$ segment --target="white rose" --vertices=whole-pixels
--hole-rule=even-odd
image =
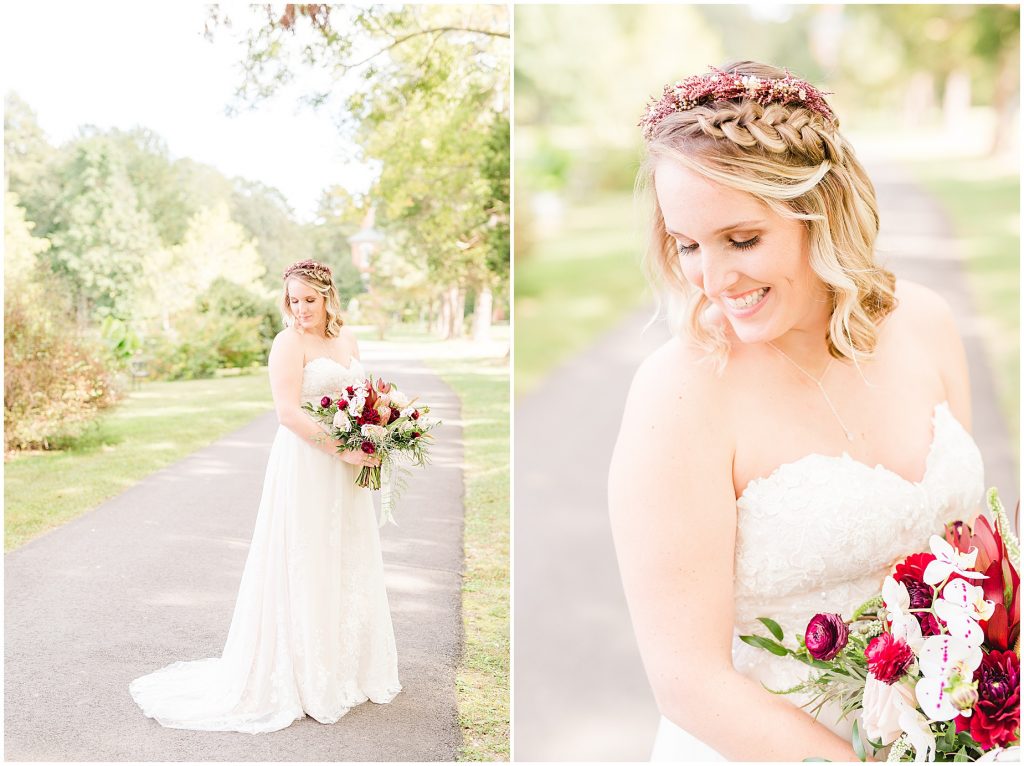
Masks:
[[[351,421],[345,412],[339,411],[335,414],[332,425],[342,431],[349,431],[351,428]]]
[[[379,440],[386,438],[386,429],[378,425],[366,424],[361,427],[361,433],[364,437],[372,439],[375,438]]]
[[[881,741],[884,746],[895,741],[904,731],[900,724],[900,714],[908,707],[915,708],[914,692],[898,682],[890,685],[877,680],[870,672],[865,683],[863,699],[863,725],[865,734],[872,740]]]

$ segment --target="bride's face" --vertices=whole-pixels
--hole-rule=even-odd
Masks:
[[[781,217],[752,195],[717,184],[668,158],[655,167],[655,190],[668,233],[674,238],[683,276],[721,310],[742,343],[773,341],[793,329],[822,331],[830,310],[827,288],[810,267],[807,234],[802,222]]]
[[[289,307],[298,327],[304,331],[315,332],[326,325],[326,315],[325,298],[310,286],[298,279],[292,278],[288,283]]]

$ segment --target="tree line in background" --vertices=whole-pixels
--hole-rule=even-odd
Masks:
[[[282,270],[291,262],[311,257],[329,264],[349,320],[377,325],[381,336],[396,322],[421,322],[443,338],[487,337],[492,319],[506,316],[509,300],[509,157],[507,13],[499,7],[476,19],[469,7],[367,7],[287,6],[284,17],[267,12],[266,24],[249,31],[247,73],[238,98],[261,98],[288,81],[282,50],[304,19],[318,42],[305,55],[329,68],[332,89],[348,77],[339,128],[360,145],[361,159],[379,163],[380,176],[366,195],[354,195],[340,186],[323,190],[314,223],[298,222],[280,191],[255,181],[226,177],[214,168],[187,158],[172,158],[162,138],[143,127],[128,131],[83,127],[74,139],[59,147],[50,145],[29,105],[13,93],[5,98],[5,449],[52,448],[73,437],[121,394],[125,372],[142,354],[151,376],[173,379],[207,377],[219,368],[263,364],[274,335],[283,327],[277,304]],[[373,225],[372,253],[355,265],[349,238]],[[341,34],[333,26],[340,14],[350,14]],[[310,94],[311,103],[329,104],[326,94]],[[259,81],[273,65],[272,85]],[[213,9],[211,21],[229,26]],[[258,95],[245,92],[257,83]]]
[[[664,83],[734,60],[751,59],[786,67],[814,83],[826,83],[846,128],[857,123],[898,133],[943,128],[952,133],[964,129],[970,109],[984,105],[994,115],[990,149],[999,153],[1016,138],[1019,82],[1019,4],[912,5],[902,4],[730,5],[611,5],[589,6],[551,5],[519,6],[516,10],[516,48],[517,192],[525,195],[516,201],[516,258],[529,254],[533,206],[526,194],[566,195],[577,199],[631,190],[638,159],[639,140],[636,124],[649,97],[659,95]],[[578,51],[598,47],[601,55],[579,56]]]

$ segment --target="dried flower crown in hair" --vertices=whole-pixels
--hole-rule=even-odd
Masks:
[[[671,85],[666,85],[661,99],[652,99],[643,118],[638,125],[643,128],[644,139],[650,139],[656,125],[669,114],[688,110],[707,103],[722,100],[746,99],[754,101],[764,106],[774,103],[785,105],[796,104],[815,111],[831,123],[835,121],[834,115],[824,100],[825,94],[806,81],[795,77],[785,70],[785,77],[777,80],[736,73],[727,73],[714,67],[708,67],[711,71],[707,74],[688,77]]]
[[[311,260],[304,260],[295,263],[286,268],[283,274],[283,279],[287,280],[291,276],[296,273],[312,276],[325,282],[330,283],[332,279],[332,274],[331,270],[327,265]]]

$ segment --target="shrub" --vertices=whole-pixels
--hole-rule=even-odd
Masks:
[[[68,313],[53,309],[52,303],[46,305],[45,313],[40,310],[40,303],[28,304],[17,295],[9,295],[4,302],[5,334],[4,355],[4,445],[5,451],[53,447],[55,441],[76,437],[94,420],[100,410],[115,403],[119,397],[112,370],[107,367],[104,351],[94,341],[80,336],[66,325]]]

